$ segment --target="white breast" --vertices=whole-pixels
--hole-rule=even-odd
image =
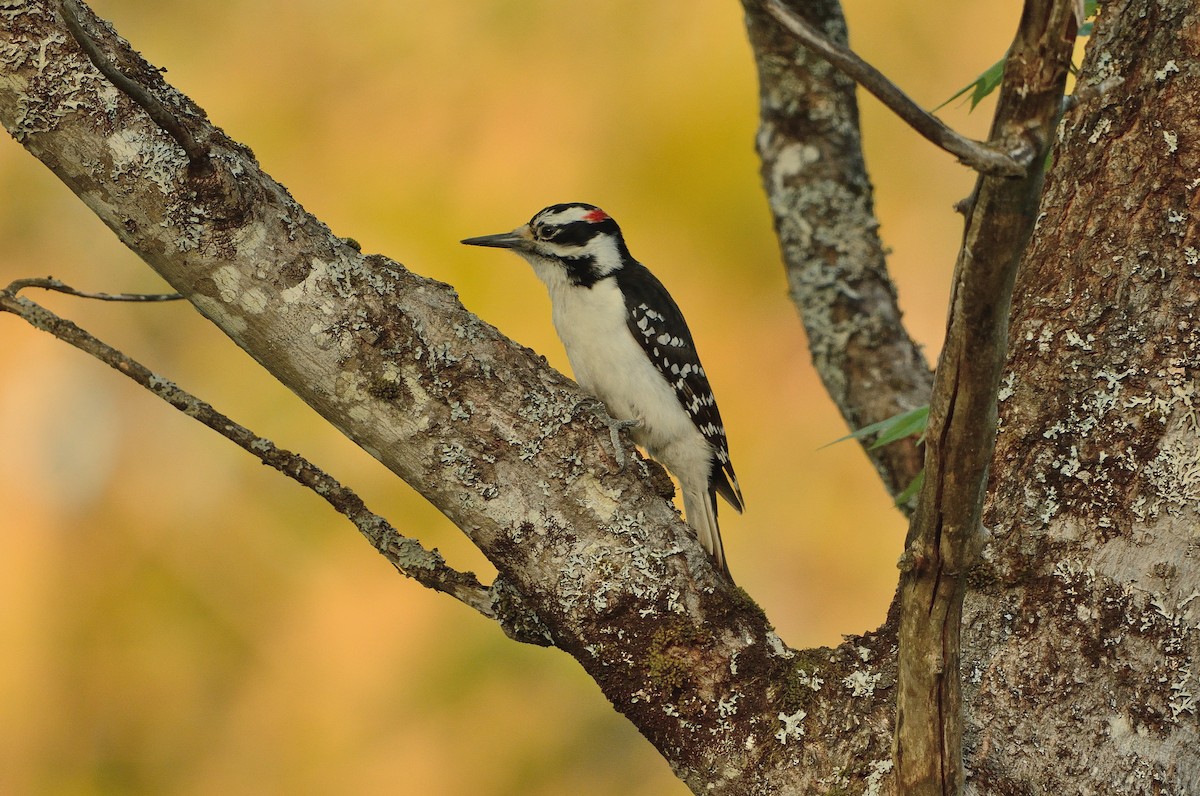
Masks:
[[[710,447],[681,406],[673,390],[650,361],[627,327],[624,300],[613,279],[603,279],[590,288],[575,287],[564,280],[545,280],[550,291],[554,325],[565,349],[577,382],[604,403],[610,415],[619,420],[640,420],[641,425],[629,431],[634,440],[677,476],[693,471],[702,472],[705,484],[712,454]]]

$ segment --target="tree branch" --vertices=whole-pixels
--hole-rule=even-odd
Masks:
[[[159,301],[180,298],[177,294],[149,296],[96,294],[84,293],[53,279],[21,279],[0,290],[0,310],[14,314],[33,326],[87,353],[125,375],[180,411],[225,437],[266,464],[313,491],[350,520],[371,543],[399,572],[429,588],[452,596],[488,618],[500,620],[491,590],[481,584],[472,573],[457,571],[447,565],[439,552],[426,550],[415,540],[402,535],[382,517],[370,511],[355,493],[300,455],[278,448],[271,442],[232,420],[212,407],[71,322],[18,295],[23,288],[38,287],[78,296],[123,301]],[[517,621],[501,621],[505,627],[528,626],[531,618],[523,617]]]
[[[768,11],[799,40],[867,90],[923,137],[959,158],[960,162],[984,174],[1014,177],[1025,175],[1032,161],[1032,153],[1026,149],[1019,149],[1010,154],[984,143],[974,141],[958,133],[916,103],[880,72],[849,49],[829,40],[779,0],[767,0]]]
[[[760,84],[760,126],[756,142],[762,165],[761,174],[780,244],[792,298],[803,320],[812,360],[826,390],[851,429],[859,429],[929,403],[932,375],[923,353],[904,327],[895,288],[889,276],[862,153],[854,85],[782,28],[760,0],[742,0]],[[922,468],[921,451],[912,439],[870,450],[868,440],[861,445],[893,498],[906,489]],[[836,0],[820,0],[804,4],[808,18],[842,40],[845,36],[844,22]]]
[[[998,392],[1007,343],[1009,310],[1016,270],[1034,228],[1042,184],[1042,170],[1020,179],[980,176],[967,216],[963,245],[954,272],[946,341],[937,367],[926,438],[925,479],[907,537],[900,586],[900,653],[897,716],[896,778],[899,794],[958,794],[963,784],[962,741],[963,708],[959,680],[961,614],[967,574],[985,542],[980,520],[995,439]],[[1038,164],[1045,160],[1059,114],[1077,26],[1071,0],[1028,0],[1010,54],[990,139],[1010,151],[1029,150]]]
[[[76,289],[51,276],[43,278],[28,278],[13,280],[3,292],[14,296],[26,288],[39,288],[76,297],[109,302],[148,303],[165,302],[181,300],[185,297],[178,293],[156,294],[112,294],[100,292],[89,292]]]

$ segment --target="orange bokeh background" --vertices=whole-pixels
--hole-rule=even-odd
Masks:
[[[598,3],[492,0],[422,3],[106,0],[95,7],[152,62],[336,232],[458,288],[467,307],[566,370],[543,288],[515,256],[461,247],[460,237],[510,230],[548,203],[579,200],[601,204],[621,223],[632,251],[664,280],[687,313],[722,407],[748,512],[723,512],[726,549],[735,575],[793,646],[829,644],[879,625],[892,595],[904,526],[856,445],[822,446],[846,432],[811,368],[799,320],[789,300],[754,155],[757,86],[737,2],[620,0]],[[0,320],[0,717],[0,793],[684,794],[665,763],[562,652],[518,645],[467,609],[400,577],[326,504],[99,364],[6,314]],[[490,576],[489,566],[452,525],[271,379],[186,304],[132,306],[32,295],[284,447],[299,451],[357,490],[375,510],[461,567]],[[970,191],[973,175],[900,124],[869,97],[862,100],[865,145],[891,265],[912,332],[936,354],[961,224],[951,205]],[[163,285],[40,164],[7,138],[0,143],[0,281],[49,273],[87,291],[158,291]],[[883,3],[855,0],[846,7],[855,47],[927,107],[939,103],[994,62],[1008,46],[1020,4]],[[990,103],[972,115],[956,103],[941,116],[974,138],[986,135]]]

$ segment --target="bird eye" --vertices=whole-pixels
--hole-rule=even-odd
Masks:
[[[560,230],[558,227],[542,226],[534,228],[534,234],[537,239],[545,241],[551,241],[556,238]]]

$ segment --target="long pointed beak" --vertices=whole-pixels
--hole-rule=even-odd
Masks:
[[[528,244],[529,240],[519,235],[517,231],[462,239],[461,243],[468,245],[499,248],[523,248]]]

